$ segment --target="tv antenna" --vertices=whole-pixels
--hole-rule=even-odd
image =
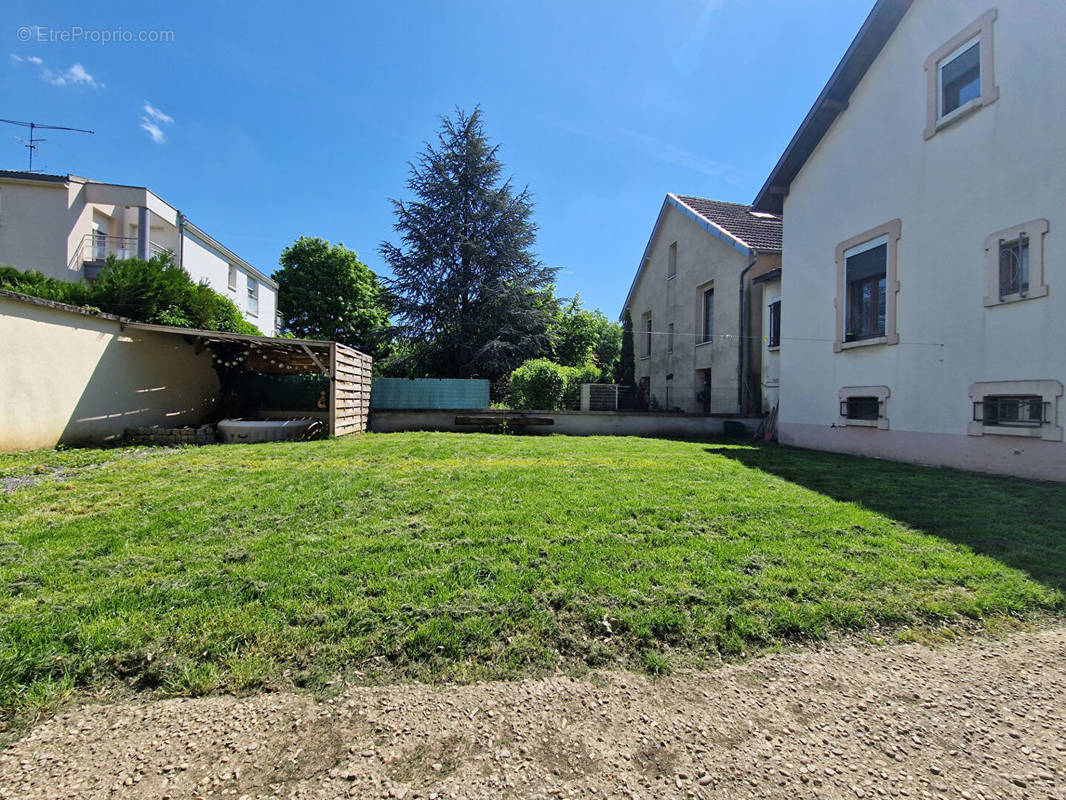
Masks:
[[[25,127],[29,129],[29,139],[23,139],[16,137],[18,141],[22,142],[29,151],[29,166],[27,171],[33,172],[33,160],[34,152],[42,141],[47,141],[36,136],[35,132],[38,130],[48,130],[80,132],[94,135],[95,131],[70,127],[58,126],[4,119],[0,119],[0,123],[5,123]]]

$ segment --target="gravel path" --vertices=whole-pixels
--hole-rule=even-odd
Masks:
[[[402,686],[350,689],[328,703],[289,693],[84,706],[42,724],[0,754],[0,798],[191,798],[196,797],[391,798],[720,798],[749,797],[1066,798],[1066,625],[996,641],[978,638],[936,650],[918,646],[839,646],[824,650],[762,657],[746,664],[658,680],[623,673],[460,686]]]

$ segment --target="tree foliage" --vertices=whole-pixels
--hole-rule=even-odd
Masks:
[[[272,275],[279,285],[279,310],[283,320],[283,330],[297,337],[334,340],[351,346],[375,356],[381,355],[389,334],[390,301],[375,273],[359,260],[356,253],[340,244],[333,245],[318,237],[301,237],[282,252],[279,262],[281,268]]]
[[[633,386],[635,382],[635,357],[633,325],[631,315],[627,308],[623,318],[619,359],[615,371],[615,383],[625,386]]]
[[[407,345],[405,373],[439,377],[486,377],[495,381],[528,358],[549,352],[549,325],[554,309],[546,297],[556,270],[544,266],[533,253],[536,227],[531,218],[534,203],[528,189],[514,191],[510,180],[501,180],[503,166],[498,157],[498,145],[492,145],[485,135],[480,108],[469,114],[459,110],[443,120],[435,145],[428,144],[412,168],[406,185],[415,199],[393,201],[399,243],[384,242],[379,250],[395,276],[387,284],[395,298],[395,312]]]
[[[562,305],[552,324],[553,354],[556,362],[566,366],[581,367],[591,363],[599,369],[601,378],[608,380],[612,378],[620,352],[622,339],[622,329],[619,324],[611,321],[599,310],[584,309],[579,294],[572,299]]]
[[[143,322],[239,333],[261,334],[257,327],[246,321],[235,304],[210,288],[206,282],[195,283],[186,271],[176,264],[171,253],[167,252],[146,260],[134,258],[120,259],[111,256],[93,284],[70,283],[46,277],[33,270],[21,272],[10,267],[0,267],[0,288],[74,305],[90,306],[104,312]]]

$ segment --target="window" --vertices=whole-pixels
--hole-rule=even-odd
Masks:
[[[252,275],[247,276],[248,313],[257,316],[259,311],[258,292],[258,282]]]
[[[772,348],[776,348],[780,346],[780,324],[781,302],[779,299],[771,302],[768,307],[768,347]]]
[[[647,312],[644,316],[644,348],[643,357],[646,358],[650,357],[652,346],[652,321],[651,312]]]
[[[974,407],[974,421],[980,421],[987,426],[1024,427],[1038,427],[1048,421],[1047,416],[1050,403],[1046,402],[1038,395],[987,395]]]
[[[998,88],[995,84],[993,65],[993,24],[998,13],[993,8],[964,29],[929,56],[925,63],[927,78],[927,119],[924,137],[929,140],[939,130],[971,112],[998,99]]]
[[[238,285],[238,270],[235,264],[230,264],[228,270],[228,288],[232,291],[236,292]]]
[[[838,352],[854,347],[881,344],[897,344],[899,340],[896,323],[896,298],[899,288],[897,277],[897,253],[902,223],[897,219],[841,243],[837,247],[836,261],[838,268],[836,338],[833,349]]]
[[[1059,398],[1063,395],[1063,384],[1057,380],[1024,380],[1018,381],[983,382],[971,385],[969,394],[972,405],[972,414],[968,427],[969,435],[978,436],[992,434],[1027,437],[1037,437],[1052,441],[1062,441],[1062,427],[1056,424]]]
[[[668,254],[668,271],[667,278],[670,279],[675,278],[677,273],[677,242],[674,242],[669,245]]]
[[[888,241],[886,236],[845,251],[846,311],[845,341],[850,341],[885,336],[885,322]]]
[[[887,386],[853,386],[842,388],[839,392],[839,417],[841,425],[889,429],[887,410],[890,392]]]
[[[980,42],[976,39],[965,44],[938,65],[939,77],[940,118],[945,117],[965,104],[980,97]]]
[[[673,322],[668,325],[668,340],[667,353],[673,353],[674,349],[674,337],[675,327]]]
[[[714,328],[714,291],[712,287],[703,291],[702,314],[702,334],[701,343],[707,343],[712,341]]]
[[[875,396],[850,396],[841,402],[841,415],[850,420],[877,420],[880,416],[880,400]]]
[[[1043,256],[1043,238],[1050,228],[1047,219],[1040,219],[1000,231],[989,236],[985,241],[986,261],[986,294],[984,305],[989,306],[1046,296],[1049,290],[1044,281]]]

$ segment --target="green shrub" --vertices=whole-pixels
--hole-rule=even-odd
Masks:
[[[9,266],[0,265],[0,289],[19,293],[53,301],[76,305],[85,303],[88,293],[88,287],[82,283],[73,283],[46,277],[36,270],[21,271]]]
[[[186,271],[177,265],[169,252],[147,260],[110,258],[92,285],[68,282],[46,277],[35,271],[22,272],[10,267],[0,266],[0,288],[40,298],[77,305],[143,322],[193,328],[260,335],[259,329],[245,320],[237,306],[227,298],[211,289],[205,282],[195,283]]]
[[[532,359],[525,362],[511,373],[509,397],[513,408],[520,409],[553,410],[560,407],[567,384],[568,369],[546,359]]]

